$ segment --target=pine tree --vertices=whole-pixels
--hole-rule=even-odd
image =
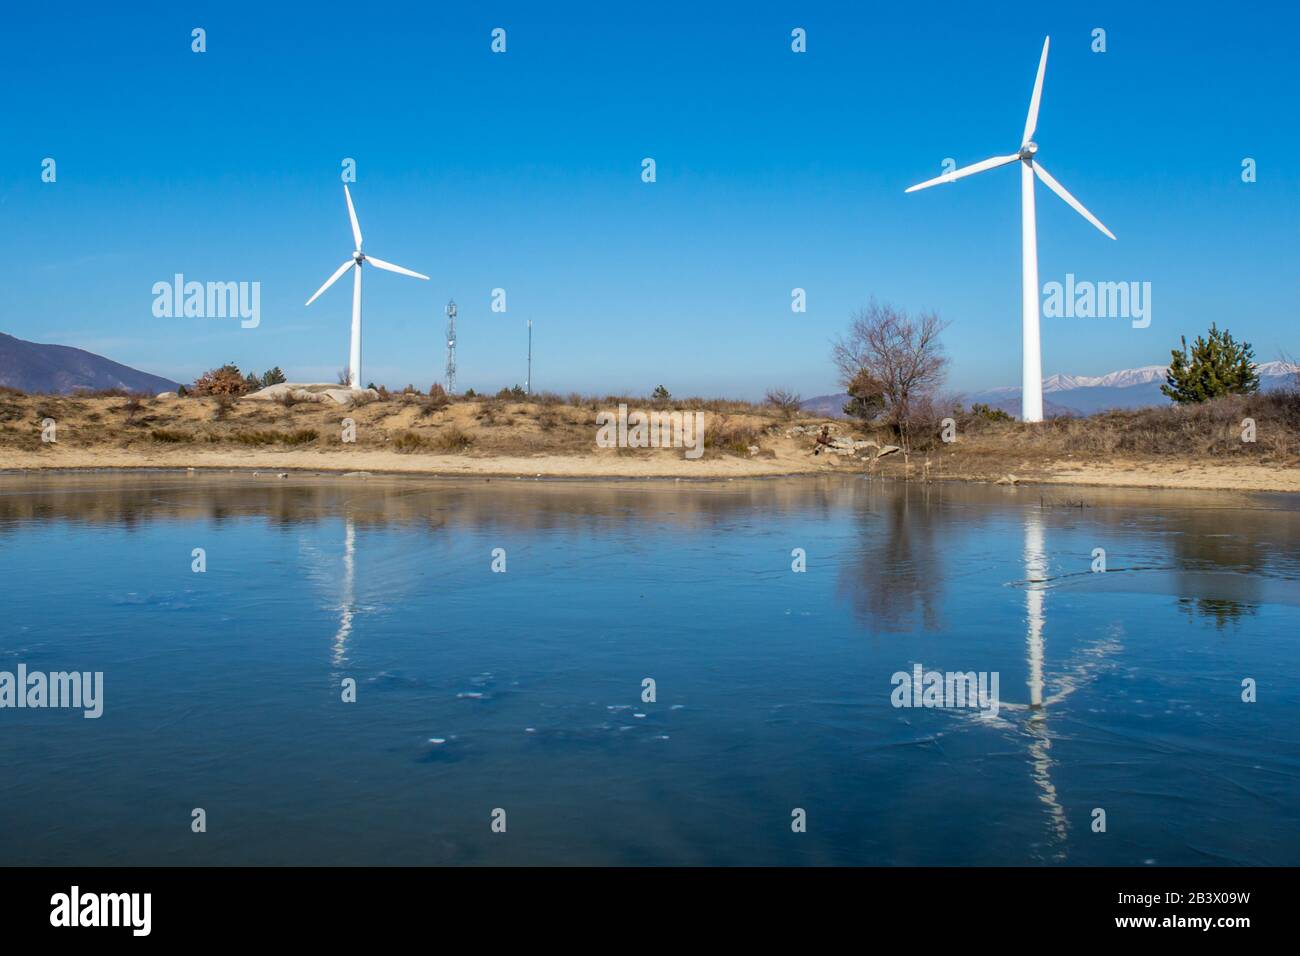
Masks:
[[[263,373],[260,380],[261,387],[265,387],[286,382],[286,376],[278,365]]]
[[[860,369],[847,386],[848,401],[843,407],[844,414],[859,419],[865,423],[870,423],[886,408],[886,401],[881,383],[866,369]]]
[[[1179,404],[1201,402],[1227,394],[1244,394],[1257,391],[1261,382],[1254,366],[1253,348],[1246,342],[1237,343],[1228,330],[1220,330],[1212,323],[1208,339],[1199,335],[1189,351],[1185,337],[1181,338],[1182,350],[1171,350],[1171,363],[1166,376],[1166,384],[1161,386],[1161,392]]]

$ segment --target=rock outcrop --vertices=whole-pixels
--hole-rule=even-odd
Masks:
[[[333,402],[340,405],[350,405],[358,401],[370,401],[377,400],[379,396],[375,389],[353,389],[347,386],[310,383],[278,383],[243,396],[245,399],[259,401],[283,401],[287,397],[295,401]]]

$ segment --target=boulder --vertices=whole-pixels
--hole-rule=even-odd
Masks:
[[[1014,474],[1007,474],[997,480],[995,483],[999,485],[1017,485],[1018,479]]]
[[[786,432],[787,437],[793,437],[806,435],[815,436],[821,432],[823,425],[819,424],[816,425],[796,425],[789,428]],[[833,423],[824,423],[828,429],[829,432],[834,433],[839,430],[837,425]]]
[[[354,389],[344,386],[315,383],[289,383],[285,382],[269,386],[244,396],[245,399],[257,401],[282,401],[286,395],[297,401],[311,401],[324,403],[333,402],[340,405],[350,405],[358,401],[368,401],[377,400],[379,396],[375,389]]]
[[[893,445],[884,445],[878,449],[875,457],[879,458],[899,452],[901,450],[899,446]]]

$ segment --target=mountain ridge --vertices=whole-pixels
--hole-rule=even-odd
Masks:
[[[69,394],[81,391],[119,390],[152,394],[176,391],[180,384],[167,378],[138,370],[86,350],[70,346],[31,342],[0,331],[0,385],[31,394]]]

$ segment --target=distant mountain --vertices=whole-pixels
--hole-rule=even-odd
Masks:
[[[1145,366],[1139,368],[1117,371],[1100,376],[1076,376],[1057,374],[1044,379],[1044,411],[1046,415],[1069,414],[1085,415],[1112,409],[1132,409],[1166,405],[1170,401],[1159,389],[1165,381],[1167,366]],[[1004,409],[1014,415],[1020,414],[1020,387],[1004,387],[971,394],[966,397],[966,405],[980,402]],[[1257,364],[1256,369],[1260,376],[1262,389],[1268,390],[1296,383],[1296,376],[1300,367],[1278,361]]]
[[[800,407],[811,415],[830,418],[848,418],[842,411],[843,406],[848,400],[847,394],[839,393],[818,396],[802,401]]]
[[[1160,386],[1165,383],[1166,367],[1154,365],[1112,372],[1101,376],[1076,376],[1058,373],[1043,380],[1044,414],[1048,417],[1084,415],[1111,409],[1132,409],[1169,404],[1169,399],[1160,392]],[[964,396],[963,403],[967,406],[981,402],[1018,417],[1020,412],[1021,390],[1017,385],[986,390]],[[1261,378],[1261,388],[1266,390],[1296,383],[1300,367],[1279,361],[1258,364],[1256,368]],[[844,394],[818,396],[806,401],[801,406],[812,414],[844,418],[842,407],[848,398]]]
[[[81,349],[67,346],[29,342],[0,332],[0,385],[35,394],[66,394],[84,390],[94,391],[115,389],[152,394],[176,390],[179,384],[168,379],[137,370]]]

